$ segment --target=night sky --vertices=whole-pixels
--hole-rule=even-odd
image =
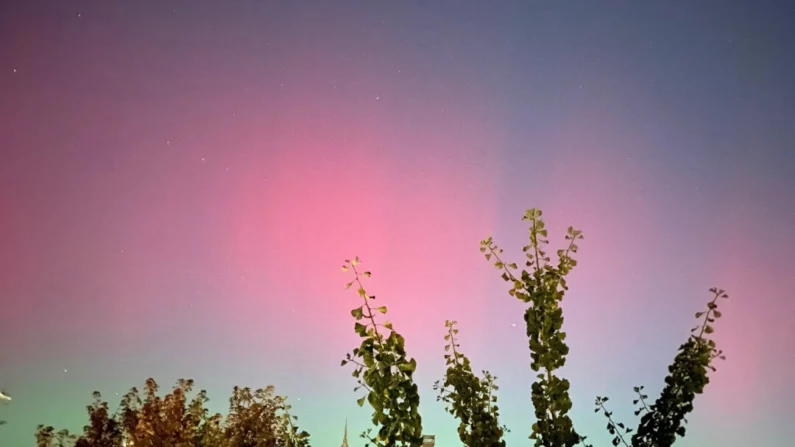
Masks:
[[[544,210],[553,244],[561,245],[568,224],[585,231],[564,308],[571,353],[563,375],[571,380],[576,428],[599,446],[610,445],[603,416],[591,411],[595,395],[610,395],[616,417],[634,426],[632,385],[645,385],[655,399],[672,358],[715,285],[730,292],[715,337],[727,356],[697,404],[681,446],[786,446],[794,438],[795,280],[795,8],[791,2],[719,1],[326,2],[233,0],[15,1],[0,3],[0,386],[15,399],[0,409],[2,447],[31,446],[37,423],[80,430],[94,389],[116,404],[122,394],[151,376],[168,389],[178,377],[192,377],[210,393],[212,411],[225,411],[232,386],[273,386],[288,397],[315,446],[339,445],[346,417],[352,446],[363,445],[356,435],[368,426],[371,408],[356,406],[355,381],[339,362],[358,342],[349,311],[360,303],[339,268],[343,259],[358,255],[373,274],[367,289],[390,307],[390,319],[406,337],[409,354],[417,359],[425,433],[437,435],[437,447],[459,446],[454,421],[435,400],[432,384],[444,373],[444,320],[459,320],[462,347],[478,370],[487,368],[497,375],[508,445],[526,445],[532,419],[529,358],[520,304],[478,251],[478,241],[490,235],[518,262],[527,234],[523,211],[534,206]]]

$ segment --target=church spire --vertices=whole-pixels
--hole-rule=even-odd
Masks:
[[[341,447],[348,447],[347,438],[347,417],[346,419],[344,429],[344,436]]]

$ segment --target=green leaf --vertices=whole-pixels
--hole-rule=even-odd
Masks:
[[[384,314],[388,313],[387,312],[387,307],[385,306],[381,306],[376,309],[381,313]]]
[[[401,363],[398,368],[402,371],[407,372],[414,372],[416,369],[416,361],[412,358],[409,362]]]
[[[363,406],[365,401],[365,397],[361,397],[363,398],[357,399],[357,402],[358,406],[362,407]]]

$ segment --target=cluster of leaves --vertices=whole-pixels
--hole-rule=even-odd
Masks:
[[[346,285],[346,289],[357,286],[358,295],[363,300],[363,304],[353,309],[351,314],[355,320],[354,330],[362,339],[360,346],[347,355],[341,363],[342,367],[350,362],[356,366],[351,375],[358,380],[354,392],[363,389],[368,393],[356,401],[361,407],[366,400],[373,408],[372,423],[380,429],[374,436],[371,428],[360,435],[370,444],[380,447],[414,447],[422,445],[422,420],[418,410],[420,400],[417,386],[414,381],[413,375],[416,369],[416,360],[407,358],[404,337],[394,330],[391,322],[377,323],[375,313],[386,314],[388,309],[384,306],[376,307],[372,306],[375,296],[368,295],[363,286],[361,278],[371,276],[370,272],[360,272],[357,268],[360,262],[358,257],[353,260],[346,260],[341,269],[346,272],[350,270],[354,273],[354,279]]]
[[[607,397],[596,396],[594,412],[602,411],[608,422],[606,428],[612,437],[613,435],[612,442],[613,446],[617,446],[620,444],[628,445],[624,436],[630,434],[633,430],[627,427],[623,423],[614,421],[612,415],[613,413],[606,408],[605,403],[610,399]]]
[[[675,442],[676,436],[685,437],[686,415],[693,410],[693,403],[696,395],[701,394],[709,382],[708,371],[716,371],[713,362],[717,359],[725,360],[723,352],[717,348],[715,341],[706,336],[714,332],[712,324],[723,315],[718,309],[718,299],[728,299],[728,295],[722,289],[712,288],[713,298],[708,302],[706,311],[696,313],[695,318],[701,320],[700,324],[691,329],[691,334],[686,342],[680,346],[678,353],[669,368],[669,374],[665,379],[665,385],[660,396],[642,417],[637,432],[632,439],[632,445],[636,447],[669,447]],[[647,396],[641,395],[641,399]]]
[[[644,412],[637,430],[629,443],[626,436],[633,432],[621,423],[615,423],[612,419],[612,413],[603,406],[608,397],[597,397],[596,411],[602,410],[608,421],[607,429],[614,437],[612,441],[614,446],[622,445],[637,447],[671,447],[678,437],[685,437],[686,415],[694,409],[693,403],[697,394],[701,394],[709,382],[708,371],[716,371],[713,362],[717,359],[725,360],[722,350],[717,349],[715,341],[706,337],[714,332],[712,324],[723,315],[718,309],[718,300],[729,298],[723,289],[712,288],[713,298],[708,302],[706,311],[696,313],[695,317],[700,320],[700,324],[691,329],[691,334],[686,342],[680,346],[678,353],[669,368],[669,374],[665,380],[665,386],[659,398],[650,407],[646,402],[648,395],[644,394],[643,386],[633,387],[638,397],[632,403],[639,406],[635,411],[636,417]]]
[[[491,237],[481,241],[480,251],[502,274],[502,279],[512,284],[508,294],[527,304],[524,317],[531,356],[531,369],[537,373],[531,395],[536,417],[530,437],[537,447],[574,447],[586,439],[575,431],[568,413],[572,405],[569,395],[569,381],[555,374],[565,363],[569,349],[565,342],[561,302],[567,289],[566,277],[578,263],[572,256],[578,251],[577,241],[583,238],[582,233],[572,227],[568,227],[566,248],[557,251],[557,264],[553,263],[545,250],[548,238],[541,210],[529,209],[522,219],[530,222],[529,244],[523,247],[526,268],[519,273],[516,263],[506,264],[500,257],[502,250],[494,244]],[[723,290],[712,288],[713,297],[705,310],[695,315],[702,322],[692,329],[688,340],[682,345],[669,369],[661,396],[649,406],[642,386],[633,387],[637,395],[635,416],[643,414],[636,431],[614,420],[612,412],[606,407],[607,397],[596,397],[595,411],[604,413],[613,446],[652,447],[671,447],[677,438],[685,435],[686,415],[692,411],[695,395],[702,393],[709,380],[708,371],[715,371],[714,359],[726,359],[708,335],[714,332],[712,324],[722,315],[717,306],[719,298],[729,298]],[[372,423],[380,427],[378,446],[417,445],[421,424],[415,405],[409,414],[407,401],[420,403],[410,373],[416,368],[413,360],[406,363],[402,337],[393,332],[387,340],[379,332],[370,303],[374,298],[366,294],[359,279],[358,258],[343,265],[344,272],[353,267],[355,278],[347,287],[357,284],[365,304],[351,312],[357,322],[355,328],[365,341],[342,363],[355,362],[358,366],[353,375],[368,392],[367,398],[375,410]],[[499,426],[493,377],[484,370],[484,378],[479,378],[472,373],[470,362],[458,349],[455,322],[448,321],[445,351],[448,368],[442,386],[438,380],[434,387],[450,412],[460,420],[459,437],[466,446],[504,446],[502,439],[505,428]],[[391,325],[385,323],[382,327],[391,330]],[[386,314],[386,307],[376,309]],[[394,407],[402,410],[395,416]]]
[[[84,428],[82,435],[74,435],[64,430],[56,432],[54,427],[39,425],[36,435],[37,447],[120,447],[124,446],[147,447],[169,446],[174,447],[309,447],[309,433],[298,430],[284,398],[275,394],[273,387],[254,390],[235,387],[230,400],[229,414],[225,418],[219,414],[211,415],[204,406],[208,399],[204,390],[197,393],[191,400],[187,399],[195,384],[189,379],[180,379],[172,391],[162,398],[158,395],[159,387],[153,379],[147,379],[142,395],[135,387],[123,397],[118,411],[112,414],[99,392],[95,392],[93,404],[87,407],[90,422]]]
[[[566,236],[568,247],[564,250],[558,250],[558,264],[554,267],[542,247],[547,244],[547,234],[540,210],[532,209],[525,213],[524,220],[530,221],[530,243],[523,248],[527,259],[525,265],[532,268],[530,272],[523,270],[517,280],[513,272],[517,269],[516,264],[505,264],[498,256],[503,252],[488,238],[480,243],[487,260],[494,258],[494,266],[501,270],[503,279],[514,284],[508,294],[532,305],[525,312],[533,370],[541,372],[533,385],[532,398],[537,418],[531,437],[536,440],[536,446],[573,446],[586,439],[575,432],[566,413],[572,406],[568,396],[569,382],[558,378],[551,372],[564,365],[568,348],[565,343],[565,333],[561,331],[563,322],[562,311],[559,305],[567,288],[565,277],[577,263],[571,255],[579,250],[576,241],[582,239],[582,233],[570,226]],[[685,435],[685,416],[692,411],[695,396],[701,393],[709,381],[708,370],[715,371],[714,359],[726,359],[713,341],[706,336],[714,332],[712,324],[722,315],[718,308],[718,298],[729,298],[723,289],[712,288],[713,296],[705,311],[695,314],[702,323],[693,328],[687,341],[681,346],[665,380],[666,385],[657,401],[649,407],[642,386],[633,387],[638,397],[633,403],[638,406],[634,415],[644,414],[635,433],[623,423],[614,421],[612,413],[605,407],[608,397],[597,396],[594,411],[601,411],[607,420],[607,430],[613,436],[611,444],[638,447],[671,447],[677,438]]]
[[[447,342],[444,356],[448,367],[443,380],[435,383],[433,388],[439,392],[437,399],[446,403],[446,410],[460,421],[458,429],[459,438],[466,447],[505,447],[505,442],[502,438],[507,428],[499,425],[499,412],[496,393],[498,389],[495,377],[487,371],[483,371],[483,378],[478,377],[473,373],[469,359],[461,351],[457,339],[458,330],[455,321],[446,321],[445,326],[448,332],[444,337]]]
[[[502,271],[502,278],[512,285],[509,294],[528,304],[524,317],[531,355],[531,369],[537,373],[537,379],[532,385],[531,399],[535,409],[536,421],[533,425],[530,439],[535,440],[535,446],[550,446],[571,447],[585,440],[574,429],[568,413],[572,405],[569,395],[569,381],[554,374],[556,370],[564,366],[569,349],[565,342],[566,333],[562,331],[563,317],[560,305],[567,287],[565,278],[578,263],[571,256],[579,250],[576,241],[584,238],[579,230],[569,227],[567,236],[568,246],[565,250],[558,250],[558,265],[552,264],[543,246],[548,244],[546,228],[540,210],[532,209],[526,212],[523,219],[530,222],[529,244],[522,248],[526,258],[525,265],[529,270],[523,269],[518,277],[514,273],[517,269],[516,264],[507,264],[500,259],[502,250],[495,245],[490,237],[482,241],[480,249],[488,261],[493,261],[495,267]]]

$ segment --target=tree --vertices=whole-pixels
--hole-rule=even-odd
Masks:
[[[93,392],[93,403],[86,408],[89,416],[89,424],[84,427],[84,433],[75,443],[76,447],[114,447],[121,444],[123,437],[122,424],[110,415],[109,407],[107,402],[102,401],[100,392]]]
[[[525,255],[524,270],[501,259],[502,250],[489,237],[481,242],[480,251],[501,273],[502,279],[510,284],[509,295],[527,304],[524,316],[530,354],[530,367],[537,375],[531,387],[531,399],[535,413],[530,436],[536,447],[571,447],[584,443],[586,438],[576,431],[568,413],[572,406],[569,394],[570,382],[556,373],[564,365],[569,351],[563,326],[564,321],[561,303],[568,288],[566,279],[578,262],[573,257],[579,250],[577,242],[583,239],[582,231],[568,227],[566,248],[557,250],[557,263],[553,263],[546,251],[548,234],[540,209],[526,210],[523,220],[529,222],[529,243],[522,248]],[[608,397],[596,397],[595,411],[603,413],[614,446],[651,447],[671,447],[677,438],[685,435],[686,415],[692,411],[696,394],[701,394],[709,381],[708,372],[715,371],[714,360],[726,358],[708,335],[714,332],[713,323],[721,316],[717,300],[729,298],[724,290],[712,288],[713,296],[704,311],[695,314],[700,323],[695,327],[670,366],[661,396],[649,406],[642,386],[633,387],[637,395],[635,416],[643,413],[636,431],[614,420],[606,405]],[[482,380],[472,373],[469,360],[458,351],[455,322],[447,321],[446,352],[448,368],[443,385],[435,385],[449,412],[459,419],[459,437],[466,446],[503,446],[496,405],[492,405],[493,378],[485,371]],[[384,415],[384,409],[399,407],[403,401],[403,389],[416,389],[412,382],[404,381],[397,385],[387,379],[395,367],[394,353],[380,344],[384,337],[378,333],[370,303],[375,297],[368,297],[360,283],[356,257],[354,262],[346,261],[343,270],[353,267],[355,278],[347,287],[357,284],[365,305],[351,311],[356,320],[355,329],[365,340],[343,363],[359,358],[363,359],[353,374],[368,392],[367,397],[374,409],[373,424],[381,427],[380,433],[390,434],[405,423],[421,429],[419,416],[404,419]],[[413,437],[410,442],[399,444],[387,436],[383,445],[419,445]],[[361,319],[369,320],[368,324],[359,323]],[[405,341],[400,337],[400,349]],[[411,372],[416,367],[412,359]]]
[[[567,414],[572,405],[568,392],[570,385],[567,380],[556,375],[555,371],[564,366],[569,349],[565,342],[566,333],[562,331],[563,317],[560,305],[567,287],[565,278],[578,263],[571,256],[579,250],[575,242],[583,237],[580,231],[570,226],[566,238],[569,242],[566,250],[558,250],[558,265],[553,265],[543,248],[548,243],[547,232],[540,210],[532,209],[526,212],[523,219],[531,222],[529,244],[522,248],[526,258],[525,265],[531,271],[523,270],[518,278],[512,272],[518,269],[516,264],[506,264],[499,258],[502,251],[492,241],[491,237],[481,241],[481,251],[489,261],[494,257],[494,266],[502,272],[502,279],[512,284],[509,294],[529,305],[524,315],[531,354],[531,369],[537,373],[537,380],[531,386],[531,397],[535,410],[536,421],[532,426],[531,439],[535,440],[535,446],[551,446],[572,447],[585,439],[574,430],[572,421]]]
[[[275,395],[275,389],[270,386],[265,389],[258,389],[253,391],[249,388],[234,388],[233,395],[230,399],[230,407],[225,435],[229,446],[250,447],[281,446],[308,446],[308,434],[299,431],[294,423],[296,418],[287,412],[290,407],[285,404],[285,398]]]
[[[498,388],[495,382],[496,378],[487,371],[483,371],[483,378],[476,376],[472,371],[470,361],[461,351],[457,339],[458,330],[456,327],[457,321],[448,321],[444,324],[448,331],[444,338],[448,343],[445,347],[445,359],[448,367],[443,380],[435,383],[433,388],[439,392],[437,399],[447,403],[446,411],[460,420],[458,431],[460,439],[466,447],[505,447],[505,443],[502,439],[504,433],[507,429],[499,424],[499,410],[496,404],[497,400],[496,392]]]
[[[356,366],[351,375],[357,379],[357,386],[354,390],[364,389],[368,393],[357,400],[359,407],[363,405],[366,399],[373,409],[372,423],[379,428],[375,437],[369,429],[360,436],[368,441],[366,445],[374,444],[379,447],[414,447],[422,445],[422,420],[418,410],[420,401],[418,389],[412,376],[416,369],[416,360],[407,358],[404,337],[396,331],[390,322],[378,323],[376,319],[376,313],[387,314],[387,306],[373,307],[376,296],[367,294],[362,284],[361,277],[371,277],[370,271],[360,273],[357,267],[360,262],[357,256],[352,261],[347,259],[342,267],[343,271],[353,270],[354,279],[346,285],[346,290],[356,284],[359,297],[363,300],[363,304],[353,309],[351,314],[355,321],[354,330],[362,339],[360,346],[347,355],[341,363],[342,367],[350,362]]]
[[[74,441],[74,436],[70,434],[67,430],[61,430],[56,433],[53,427],[46,427],[42,425],[37,426],[36,439],[36,447],[68,447],[72,445]]]
[[[286,398],[276,395],[274,387],[254,390],[235,387],[230,402],[230,410],[226,418],[219,414],[211,415],[204,406],[208,399],[205,390],[199,391],[192,399],[188,398],[194,387],[193,379],[180,379],[169,393],[161,398],[157,383],[152,379],[147,379],[142,393],[136,388],[132,388],[122,399],[118,411],[111,415],[107,401],[103,401],[99,392],[95,392],[93,404],[87,407],[89,422],[80,436],[71,435],[65,429],[57,433],[52,427],[39,426],[36,435],[37,447],[120,447],[124,446],[147,447],[308,447],[309,434],[297,428],[296,418],[289,414],[290,406],[286,404]]]

